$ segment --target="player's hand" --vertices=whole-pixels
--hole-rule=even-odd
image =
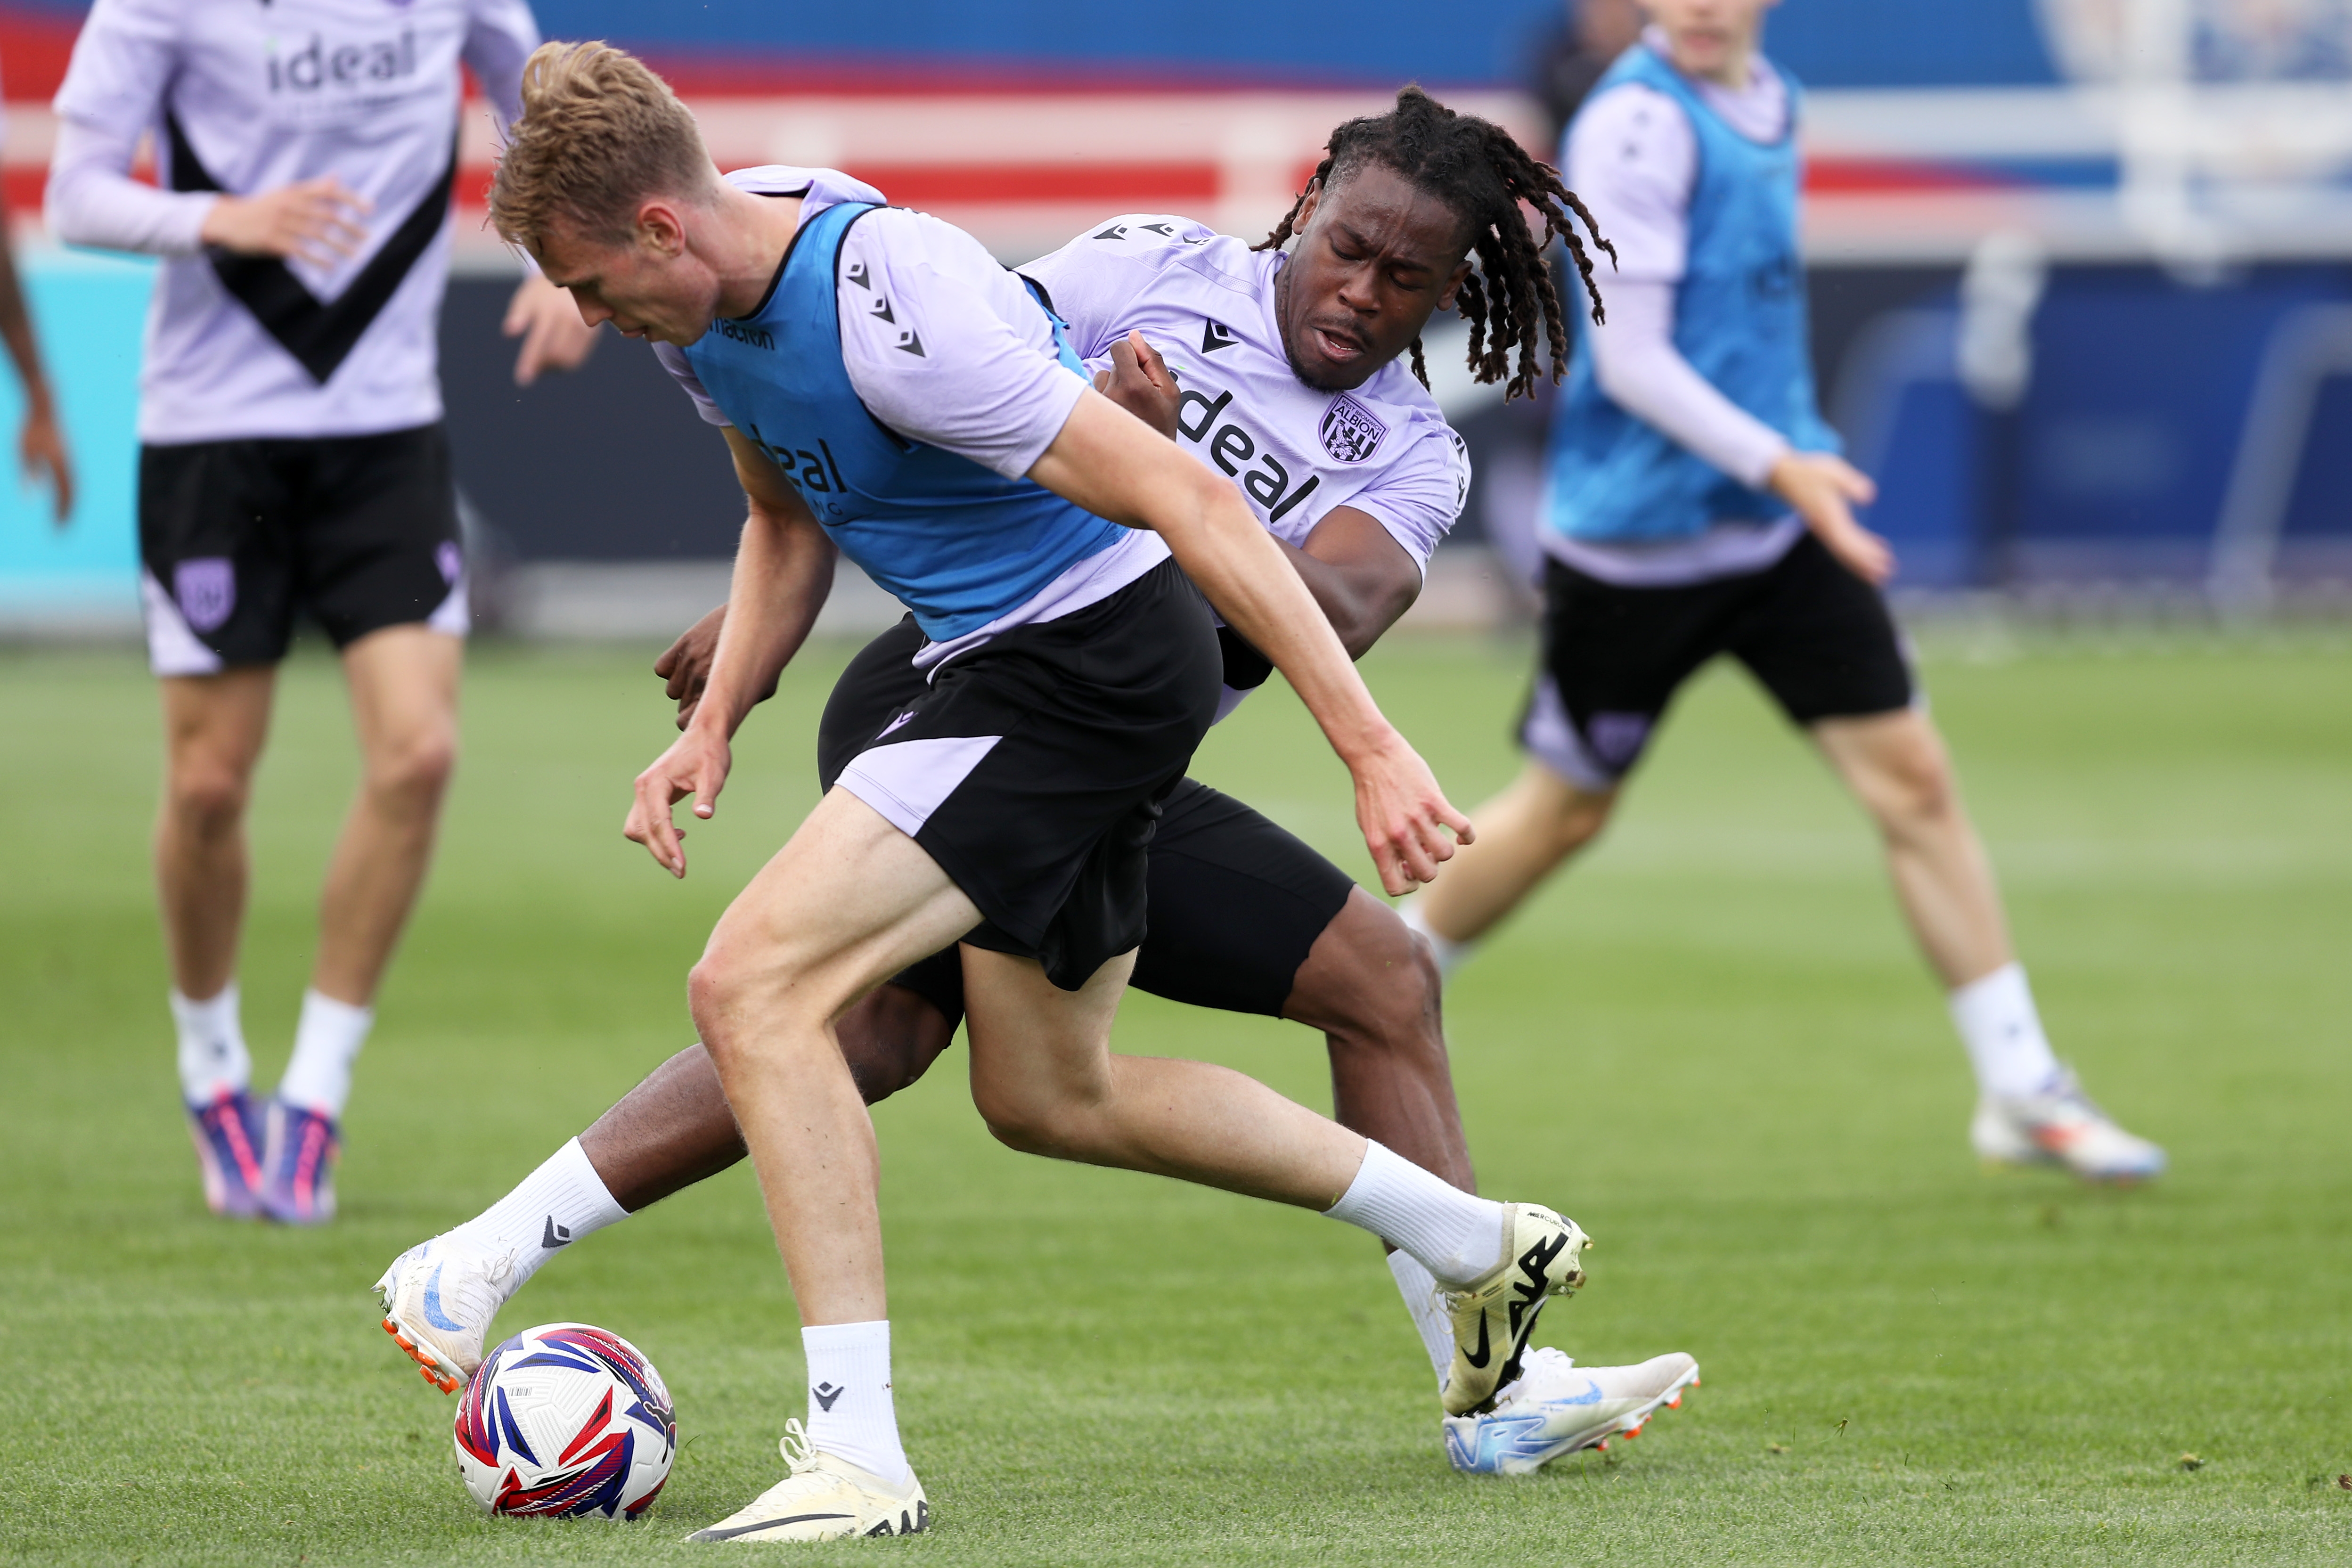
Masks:
[[[543,370],[573,371],[586,361],[597,342],[596,330],[586,323],[568,292],[554,286],[536,271],[526,276],[512,296],[501,327],[503,336],[523,338],[514,370],[514,381],[520,386],[531,385]]]
[[[1428,766],[1405,741],[1391,730],[1388,741],[1367,758],[1349,763],[1355,783],[1358,818],[1386,891],[1399,897],[1434,879],[1440,864],[1453,857],[1457,845],[1474,841],[1472,822],[1447,802]]]
[[[207,212],[199,235],[204,243],[241,254],[299,259],[328,268],[354,255],[368,233],[358,220],[372,213],[372,204],[331,176],[322,176],[252,196],[221,195]]]
[[[1895,574],[1896,560],[1886,540],[1860,525],[1851,508],[1875,500],[1875,484],[1866,476],[1834,454],[1790,450],[1776,461],[1767,479],[1767,488],[1787,501],[1809,529],[1840,562],[1868,584],[1882,585]]]
[[[1160,354],[1137,331],[1133,331],[1110,347],[1111,369],[1097,373],[1093,381],[1097,390],[1171,441],[1177,435],[1181,390]]]
[[[661,867],[681,879],[687,872],[682,843],[685,831],[674,826],[672,807],[688,795],[696,797],[695,817],[709,820],[731,766],[731,751],[726,739],[707,729],[688,731],[635,780],[634,803],[624,827],[625,837],[644,846]]]
[[[655,661],[654,673],[667,680],[666,694],[677,703],[677,726],[681,731],[687,729],[702,699],[714,661],[719,636],[728,608],[722,604],[694,623]],[[772,679],[754,701],[764,701],[775,692],[775,681]]]
[[[75,496],[74,478],[69,457],[51,405],[45,398],[27,409],[19,431],[20,474],[28,481],[46,472],[53,491],[55,527],[64,529],[72,511]]]

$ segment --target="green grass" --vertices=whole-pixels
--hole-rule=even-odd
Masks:
[[[1600,1237],[1591,1289],[1547,1316],[1546,1336],[1594,1363],[1690,1349],[1707,1383],[1639,1441],[1517,1483],[1457,1478],[1442,1460],[1426,1369],[1370,1241],[1310,1216],[1165,1183],[1016,1157],[984,1135],[953,1066],[879,1110],[902,1416],[938,1519],[927,1539],[810,1550],[808,1559],[1048,1563],[2311,1562],[2351,1560],[2352,1246],[2352,658],[2340,640],[2232,641],[2193,635],[2121,647],[2031,639],[1986,663],[1931,654],[1928,671],[2056,1040],[2113,1110],[2170,1146],[2175,1174],[2136,1194],[1978,1171],[1964,1142],[1971,1091],[1937,995],[1897,923],[1865,825],[1739,676],[1720,670],[1690,691],[1612,837],[1465,972],[1449,1001],[1461,1095],[1486,1188],[1562,1205]],[[719,910],[810,803],[814,716],[842,649],[823,648],[756,720],[682,887],[618,837],[628,780],[670,733],[643,655],[479,652],[467,687],[467,751],[433,885],[386,993],[349,1120],[341,1221],[319,1234],[227,1225],[204,1215],[176,1104],[144,846],[158,764],[153,691],[127,655],[0,657],[0,1026],[6,1085],[0,1195],[0,1555],[30,1562],[573,1562],[656,1558],[775,1479],[774,1437],[803,1404],[795,1319],[751,1184],[740,1169],[585,1244],[535,1279],[501,1321],[592,1319],[646,1347],[677,1394],[687,1447],[651,1521],[630,1528],[485,1521],[456,1481],[449,1415],[376,1329],[366,1287],[394,1251],[474,1212],[690,1036],[681,981]],[[254,812],[256,895],[243,986],[265,1086],[281,1062],[308,959],[311,900],[352,771],[334,667],[313,655],[293,662]],[[1404,642],[1370,662],[1377,689],[1465,806],[1504,781],[1523,650],[1486,643]],[[1279,691],[1216,732],[1200,767],[1364,872],[1341,773]],[[1215,1057],[1324,1105],[1319,1043],[1298,1029],[1133,999],[1119,1026],[1125,1049]]]

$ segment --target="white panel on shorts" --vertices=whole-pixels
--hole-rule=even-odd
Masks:
[[[442,602],[425,622],[429,630],[460,637],[467,637],[471,628],[468,578],[461,573]]]
[[[198,676],[217,673],[223,668],[222,658],[194,635],[175,602],[151,573],[142,567],[141,574],[141,588],[152,670],[158,677]]]
[[[840,774],[836,784],[873,808],[910,837],[917,836],[929,817],[1003,739],[1000,735],[964,737],[931,737],[875,746],[857,756]]]
[[[1532,757],[1570,784],[1587,791],[1602,792],[1615,789],[1622,778],[1610,773],[1591,754],[1577,732],[1551,675],[1539,674],[1520,735],[1522,745]]]

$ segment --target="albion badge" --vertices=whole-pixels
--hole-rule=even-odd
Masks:
[[[229,619],[235,607],[236,591],[233,562],[227,558],[189,558],[175,563],[173,574],[173,595],[190,628],[200,635],[216,630]]]
[[[1326,451],[1338,461],[1352,464],[1363,462],[1372,456],[1385,434],[1385,426],[1368,410],[1349,396],[1336,395],[1320,422],[1319,432]]]

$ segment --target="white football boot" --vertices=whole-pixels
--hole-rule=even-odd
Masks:
[[[2069,1068],[2042,1091],[2027,1097],[1983,1096],[1971,1123],[1971,1142],[1979,1158],[1991,1164],[2061,1164],[2086,1180],[2124,1184],[2153,1179],[2167,1169],[2167,1155],[2159,1146],[2125,1131],[2088,1098]]]
[[[1490,1411],[1444,1419],[1444,1441],[1448,1458],[1458,1471],[1474,1474],[1527,1475],[1558,1456],[1591,1447],[1605,1449],[1612,1436],[1635,1437],[1659,1407],[1679,1408],[1684,1390],[1700,1383],[1700,1367],[1691,1356],[1678,1352],[1659,1356],[1633,1366],[1577,1369],[1571,1357],[1549,1346],[1527,1353],[1522,1378],[1500,1391]]]
[[[1537,1205],[1506,1204],[1502,1260],[1488,1273],[1463,1289],[1442,1290],[1439,1297],[1451,1320],[1456,1347],[1442,1393],[1444,1407],[1448,1415],[1464,1415],[1486,1405],[1499,1387],[1518,1378],[1523,1351],[1541,1310],[1551,1296],[1570,1294],[1586,1281],[1580,1257],[1591,1242],[1574,1222]]]
[[[886,1537],[923,1532],[931,1518],[923,1489],[911,1472],[902,1486],[896,1486],[837,1457],[813,1448],[798,1419],[789,1420],[778,1447],[789,1468],[788,1477],[734,1514],[685,1538],[688,1542],[817,1542],[851,1537]]]
[[[383,1327],[421,1368],[425,1380],[446,1393],[456,1393],[484,1360],[488,1326],[520,1285],[511,1251],[487,1249],[452,1230],[413,1247],[397,1258],[374,1286],[382,1300]]]

